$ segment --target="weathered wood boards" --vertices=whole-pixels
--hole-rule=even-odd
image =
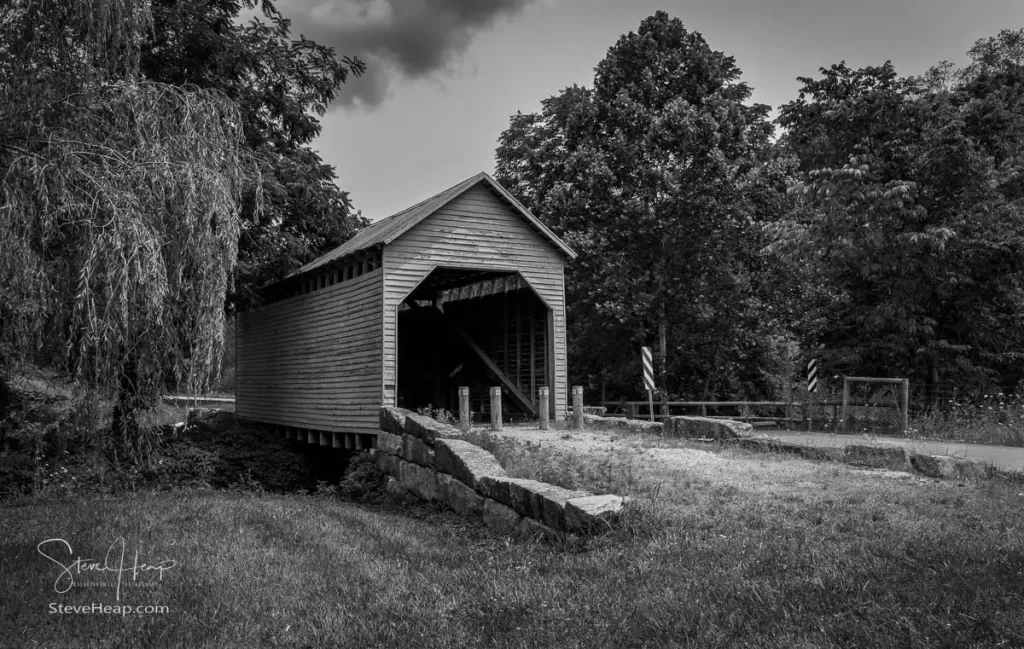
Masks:
[[[552,365],[552,414],[555,419],[565,415],[568,395],[563,276],[565,255],[528,224],[517,212],[481,183],[472,187],[408,231],[385,248],[383,264],[385,272],[384,319],[384,385],[393,387],[397,381],[397,307],[435,268],[457,268],[488,271],[517,272],[551,311],[548,326],[547,349],[537,353]],[[395,392],[385,389],[384,405],[395,405]]]
[[[382,270],[378,269],[350,280],[270,304],[259,309],[237,314],[236,412],[242,417],[273,424],[296,426],[328,432],[376,433],[381,387]]]

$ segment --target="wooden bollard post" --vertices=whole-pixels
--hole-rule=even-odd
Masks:
[[[460,424],[460,431],[467,432],[471,426],[470,415],[469,386],[461,386],[458,388],[459,402]]]
[[[538,408],[539,426],[540,430],[548,430],[549,426],[549,387],[540,387],[538,390]]]
[[[577,430],[582,430],[584,421],[583,410],[583,386],[573,386],[572,390],[573,412],[573,428]]]
[[[501,431],[502,429],[501,391],[501,387],[490,387],[490,394],[491,418],[491,429],[494,431]]]

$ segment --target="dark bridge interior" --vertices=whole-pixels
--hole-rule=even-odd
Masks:
[[[532,417],[537,413],[537,388],[551,385],[550,335],[549,331],[550,311],[518,273],[500,273],[459,269],[436,269],[400,304],[398,316],[398,370],[397,401],[399,406],[412,410],[427,406],[446,409],[458,416],[458,386],[470,386],[471,409],[479,421],[490,415],[489,387],[502,386],[502,409],[508,419]]]

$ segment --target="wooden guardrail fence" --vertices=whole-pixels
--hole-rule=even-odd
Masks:
[[[807,403],[783,401],[664,401],[653,404],[655,408],[654,419],[663,419],[671,415],[675,408],[677,414],[696,414],[690,411],[698,408],[701,416],[725,418],[749,422],[764,421],[807,422],[809,413]],[[606,401],[602,403],[610,414],[623,414],[630,418],[647,418],[650,414],[650,407],[647,401]],[[841,402],[822,401],[813,403],[813,408],[827,409],[831,411],[833,426],[839,421],[839,408],[843,406]],[[767,409],[782,410],[780,415],[757,415],[756,411],[763,412]],[[720,409],[728,409],[734,411],[723,415]],[[682,408],[685,413],[678,413]]]

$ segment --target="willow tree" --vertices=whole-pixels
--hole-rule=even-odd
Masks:
[[[241,123],[234,104],[215,91],[140,81],[138,48],[151,24],[148,3],[144,0],[15,0],[0,9],[0,295],[0,365],[30,362],[50,366],[90,393],[115,397],[111,438],[136,461],[146,456],[150,433],[138,426],[137,415],[156,401],[163,386],[174,382],[202,390],[220,363],[225,300],[236,258],[240,195],[247,181],[243,163]]]
[[[325,163],[311,145],[322,130],[320,121],[344,82],[365,72],[365,63],[303,37],[293,38],[290,22],[270,0],[152,0],[153,34],[141,46],[140,71],[148,80],[181,85],[190,84],[221,91],[238,106],[244,128],[246,148],[262,179],[262,209],[257,210],[249,192],[244,193],[235,286],[228,299],[233,307],[245,309],[259,302],[262,286],[280,279],[307,262],[340,245],[367,223],[354,209],[348,193],[341,189],[334,167]],[[259,8],[259,20],[242,21],[242,12]]]

